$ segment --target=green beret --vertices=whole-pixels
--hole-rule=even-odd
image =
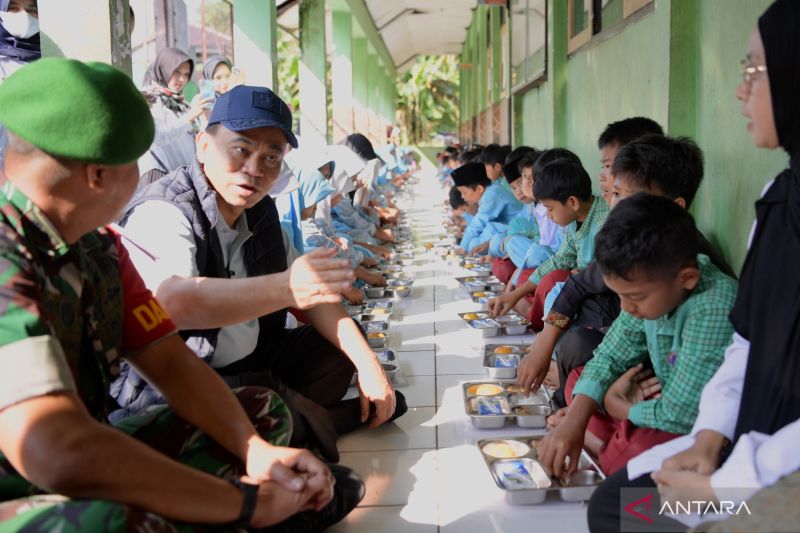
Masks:
[[[0,122],[11,132],[49,154],[79,161],[110,165],[118,165],[133,162],[149,149],[154,137],[154,123],[147,103],[128,76],[110,65],[95,62],[87,63],[69,59],[47,58],[32,63],[18,70],[0,85]]]

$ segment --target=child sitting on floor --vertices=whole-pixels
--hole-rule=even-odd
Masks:
[[[484,164],[487,177],[491,182],[500,184],[509,191],[508,183],[504,177],[503,170],[506,160],[511,153],[511,147],[506,145],[502,146],[497,144],[489,144],[480,151],[479,162]]]
[[[468,204],[478,206],[477,213],[467,227],[461,240],[457,253],[475,252],[479,246],[488,241],[489,236],[482,240],[484,229],[491,223],[497,222],[503,224],[507,224],[521,211],[522,205],[514,196],[510,189],[505,188],[496,182],[491,182],[487,176],[484,164],[480,163],[468,163],[454,170],[451,176],[460,193]]]
[[[477,205],[471,205],[466,202],[456,186],[454,186],[450,189],[449,196],[449,204],[452,210],[452,219],[461,230],[469,224],[474,216],[477,212]]]
[[[530,320],[534,329],[540,330],[542,326],[541,318],[543,311],[535,302],[544,302],[544,297],[557,282],[563,282],[573,270],[582,270],[592,261],[594,253],[594,238],[608,215],[608,205],[599,197],[592,194],[590,177],[581,165],[571,160],[561,159],[544,165],[534,187],[535,198],[547,208],[548,217],[560,226],[565,227],[575,222],[578,229],[565,231],[564,240],[556,253],[540,265],[527,280],[515,289],[490,301],[489,308],[494,315],[503,315],[514,309]]]
[[[574,370],[567,382],[566,395],[571,407],[539,447],[539,458],[545,468],[559,476],[576,471],[581,448],[585,445],[598,456],[601,469],[608,475],[624,467],[628,460],[650,447],[689,432],[696,418],[701,390],[722,362],[733,332],[728,316],[736,297],[737,283],[718,269],[700,250],[698,233],[691,215],[672,199],[639,193],[617,204],[597,236],[596,258],[606,284],[619,296],[623,311],[582,371]],[[595,414],[603,407],[607,415]],[[642,372],[645,364],[653,368]]]
[[[570,372],[588,361],[610,326],[620,313],[619,298],[605,284],[598,264],[593,262],[580,272],[570,276],[546,316],[544,328],[521,363],[518,375],[521,387],[535,391],[544,380],[550,366],[552,353],[557,352],[557,382],[548,383],[559,387],[554,399],[558,405],[564,405],[563,386]],[[616,156],[612,169],[611,206],[638,192],[668,197],[686,210],[690,206],[703,179],[703,153],[689,138],[672,138],[657,134],[649,134],[622,147]],[[732,269],[702,234],[698,232],[701,253],[707,255],[722,272],[735,279]]]
[[[507,292],[513,290],[522,280],[523,284],[537,267],[556,252],[562,244],[564,229],[548,217],[546,206],[534,199],[534,187],[537,175],[546,164],[557,159],[566,158],[580,164],[580,159],[570,150],[559,148],[545,150],[534,160],[524,158],[519,165],[521,176],[521,186],[526,197],[530,198],[535,202],[527,207],[531,212],[537,228],[538,236],[534,238],[518,232],[506,239],[504,246],[514,269],[508,276]],[[501,272],[496,272],[492,272],[502,280]],[[574,224],[567,227],[572,229]]]
[[[601,172],[598,177],[599,187],[603,198],[610,206],[611,202],[611,192],[613,185],[611,170],[612,165],[620,149],[627,144],[647,134],[656,134],[663,135],[663,130],[659,124],[649,118],[643,117],[632,117],[608,124],[597,140],[600,153]]]

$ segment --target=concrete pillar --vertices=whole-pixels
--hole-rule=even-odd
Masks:
[[[362,134],[367,135],[369,128],[369,123],[367,107],[368,103],[368,92],[367,59],[368,55],[367,42],[366,38],[354,38],[352,44],[352,57],[354,121],[355,131]]]
[[[326,63],[325,0],[304,0],[300,5],[300,42],[301,54],[299,67],[300,131],[303,143],[307,146],[318,146],[328,143],[327,87],[326,82]]]
[[[340,140],[354,131],[354,77],[352,57],[353,50],[352,25],[352,17],[348,12],[333,11],[332,15],[333,47],[331,65],[331,81],[333,121],[333,141]]]
[[[66,57],[78,59],[82,61],[98,61],[111,64],[130,75],[132,67],[129,10],[129,0],[72,0],[68,2],[61,0],[38,0],[38,6],[42,52],[44,57]]]
[[[376,111],[378,104],[378,97],[379,87],[377,83],[379,78],[379,63],[377,55],[373,54],[368,54],[367,59],[367,104],[368,126],[368,133],[365,133],[370,139],[374,143],[379,136],[380,122],[378,113]]]
[[[261,0],[237,0],[234,4],[234,47],[235,63],[245,74],[247,84],[267,87],[277,92],[278,85],[277,78],[277,36],[276,7],[274,2],[265,2]]]

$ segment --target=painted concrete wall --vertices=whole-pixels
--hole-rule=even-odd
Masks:
[[[746,242],[755,214],[753,205],[766,183],[772,179],[786,166],[787,158],[784,151],[769,151],[755,148],[745,128],[747,120],[740,115],[740,105],[734,96],[735,85],[740,82],[739,60],[745,56],[748,37],[758,17],[769,4],[769,0],[714,0],[700,2],[698,42],[698,60],[695,71],[697,82],[697,117],[694,137],[705,152],[706,170],[704,183],[696,200],[693,212],[699,224],[711,240],[720,247],[726,257],[733,258],[737,267],[741,265],[746,252]]]
[[[745,129],[746,121],[739,113],[739,104],[734,97],[734,89],[740,78],[738,60],[745,55],[748,34],[770,0],[656,0],[655,5],[629,23],[601,36],[566,59],[565,8],[551,0],[549,8],[548,72],[546,81],[514,96],[514,120],[515,144],[529,144],[541,148],[562,144],[578,153],[591,175],[597,175],[599,167],[596,139],[607,123],[634,115],[649,116],[662,124],[670,135],[691,135],[706,154],[706,176],[692,211],[700,227],[738,270],[744,260],[748,232],[754,216],[753,204],[763,187],[787,163],[784,154],[755,150]]]

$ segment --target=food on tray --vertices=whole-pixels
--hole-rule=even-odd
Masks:
[[[483,453],[492,457],[503,459],[507,459],[521,457],[525,455],[529,452],[530,448],[521,442],[512,440],[487,442],[482,448]]]
[[[501,386],[494,384],[478,384],[472,386],[467,389],[467,392],[472,395],[483,396],[489,396],[496,395],[502,392],[504,390]]]
[[[528,489],[537,488],[537,485],[528,469],[523,461],[511,461],[507,462],[498,462],[495,467],[498,476],[503,487],[510,490],[517,489]]]
[[[504,414],[503,409],[503,403],[500,397],[486,397],[482,396],[482,397],[477,398],[477,415],[494,415],[498,416]]]
[[[492,328],[496,328],[500,325],[492,319],[488,318],[483,319],[477,319],[470,322],[473,328],[485,329]]]
[[[479,318],[479,315],[476,313],[467,313],[463,315],[463,318],[467,320],[474,320]]]
[[[383,338],[385,337],[385,333],[379,332],[371,332],[373,333],[368,333],[367,336],[369,338],[375,339],[376,338]]]
[[[495,356],[494,363],[494,368],[516,368],[519,363],[519,359],[516,355],[510,354],[501,354]]]
[[[494,349],[494,353],[497,354],[510,354],[514,353],[515,350],[513,346],[499,346]]]

